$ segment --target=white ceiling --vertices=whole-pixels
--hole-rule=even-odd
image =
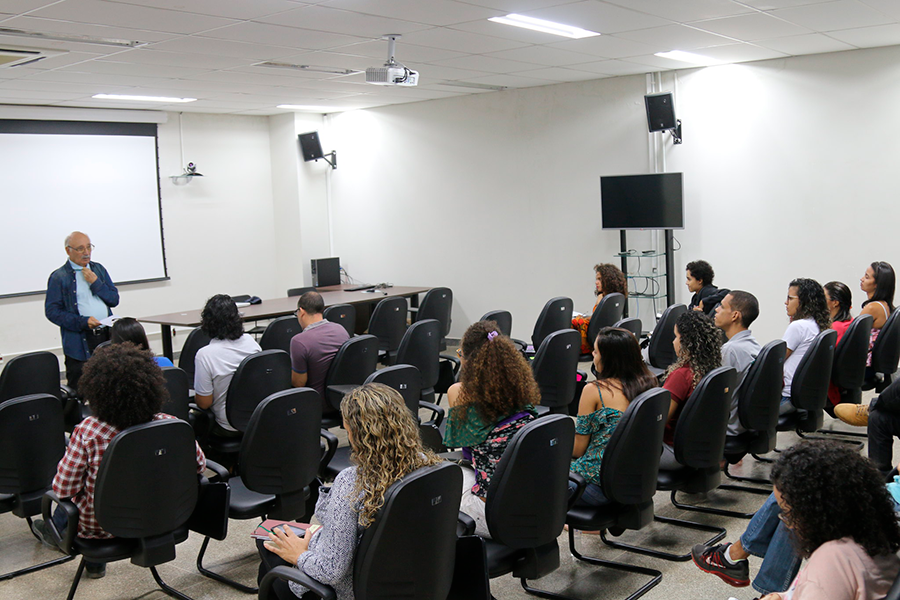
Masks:
[[[169,110],[264,115],[286,112],[277,104],[315,105],[341,109],[370,107],[490,91],[453,85],[459,83],[518,88],[689,67],[686,63],[653,56],[657,51],[686,50],[729,63],[900,44],[900,0],[227,0],[0,0],[0,28],[141,41],[147,45],[130,49],[84,43],[37,40],[0,34],[0,46],[37,47],[66,52],[26,66],[0,68],[0,104],[119,108],[146,108],[146,103],[94,100],[96,93],[196,97],[198,102],[149,106]],[[400,33],[396,59],[421,73],[418,88],[381,87],[364,84],[364,74],[340,75],[253,66],[265,61],[359,70],[383,64],[388,48],[382,34]],[[598,37],[573,40],[487,21],[512,11],[600,32]]]

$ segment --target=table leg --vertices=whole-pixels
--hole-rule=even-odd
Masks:
[[[174,362],[172,336],[172,330],[170,325],[163,324],[161,327],[161,335],[163,351],[163,355]]]

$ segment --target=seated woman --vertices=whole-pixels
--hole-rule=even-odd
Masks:
[[[580,397],[571,470],[585,478],[588,484],[577,503],[597,506],[607,503],[601,487],[600,469],[604,452],[615,428],[631,401],[641,393],[656,386],[657,382],[643,362],[639,345],[633,334],[622,329],[608,327],[600,330],[596,339],[593,354],[593,362],[598,375],[597,380],[586,386]]]
[[[680,412],[701,379],[709,372],[721,366],[721,353],[722,339],[721,332],[710,318],[698,311],[688,311],[679,317],[675,326],[675,338],[673,343],[677,359],[668,369],[663,387],[671,392],[671,402],[664,434],[664,443],[669,446],[674,445],[674,432]]]
[[[381,384],[366,384],[347,394],[341,402],[341,412],[352,452],[353,466],[340,472],[329,489],[321,488],[315,514],[322,527],[300,538],[289,528],[275,528],[268,541],[256,541],[262,560],[259,570],[259,581],[275,566],[286,564],[296,567],[311,577],[335,589],[338,600],[353,599],[353,564],[357,545],[364,531],[374,520],[389,487],[404,476],[422,467],[439,463],[440,459],[422,446],[416,420],[397,391]],[[277,580],[273,588],[279,600],[306,596],[307,590],[300,585]]]
[[[136,319],[129,317],[124,317],[115,321],[111,329],[111,343],[116,344],[129,341],[145,351],[151,351],[146,333],[143,327]],[[154,356],[154,359],[158,366],[163,367],[174,367],[172,361],[165,357]]]
[[[699,544],[692,549],[694,563],[703,571],[717,575],[730,585],[741,587],[750,584],[748,558],[752,555],[765,558],[752,584],[755,589],[765,594],[761,600],[850,600],[884,598],[900,569],[900,531],[893,503],[880,475],[873,465],[851,448],[835,442],[802,441],[783,452],[772,470],[774,492],[754,516],[743,535],[734,543],[709,547]],[[808,558],[806,566],[800,571],[801,558]]]
[[[873,327],[870,337],[869,352],[867,360],[867,367],[871,367],[871,352],[877,338],[888,317],[894,310],[893,302],[895,287],[895,274],[891,265],[883,261],[875,261],[868,267],[860,281],[860,287],[867,296],[867,300],[863,302],[861,314],[873,315]],[[867,373],[867,379],[874,379],[874,373]]]
[[[476,535],[490,537],[485,518],[485,503],[491,478],[510,440],[517,431],[535,418],[533,406],[539,402],[540,394],[530,367],[509,339],[501,335],[493,321],[479,321],[470,326],[461,339],[459,355],[461,359],[460,381],[448,389],[449,410],[444,440],[446,447],[462,448],[465,457],[472,462],[473,468],[463,468],[463,492],[460,510],[473,518],[476,523]]]
[[[703,260],[689,262],[686,266],[686,286],[693,295],[689,306],[689,310],[701,311],[708,315],[712,316],[716,307],[730,291],[726,289],[720,289],[713,285],[714,271],[711,265]]]
[[[114,537],[101,529],[94,512],[94,486],[102,459],[107,447],[120,431],[150,421],[176,418],[159,412],[166,396],[163,376],[151,353],[127,342],[97,349],[85,365],[79,385],[94,414],[81,421],[72,432],[65,455],[60,462],[52,486],[53,491],[62,499],[71,499],[80,511],[77,537],[95,539],[104,539]],[[87,577],[98,578],[105,576],[105,563],[85,562]],[[63,510],[59,507],[52,517],[61,534],[66,525],[66,518]],[[43,521],[35,520],[33,530],[44,540],[52,539]],[[206,465],[205,457],[198,444],[196,450],[197,472],[202,474]]]
[[[812,279],[798,278],[790,282],[785,304],[787,314],[791,321],[788,326],[783,337],[787,345],[783,370],[783,387],[780,414],[784,414],[797,411],[790,401],[793,377],[803,357],[818,334],[831,327],[831,319],[822,286]]]
[[[601,263],[594,266],[595,274],[595,292],[596,300],[590,315],[573,317],[572,322],[572,327],[580,332],[582,337],[581,354],[589,354],[592,350],[592,341],[587,340],[587,333],[591,315],[605,295],[612,293],[620,293],[627,299],[628,293],[626,277],[622,271],[614,265],[609,263]]]
[[[852,306],[852,296],[849,287],[843,283],[836,281],[826,283],[823,287],[826,303],[832,322],[831,328],[837,332],[836,347],[840,342],[843,336],[853,319],[850,313]],[[830,381],[828,392],[828,399],[832,407],[840,403],[840,388]]]

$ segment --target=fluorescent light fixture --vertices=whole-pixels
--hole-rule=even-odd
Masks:
[[[509,88],[506,86],[494,85],[471,82],[449,81],[447,82],[440,82],[436,84],[439,85],[453,87],[468,88],[495,91],[502,91]]]
[[[287,69],[330,74],[345,75],[360,73],[363,71],[333,67],[309,65],[304,65],[269,61],[256,63],[252,66]]]
[[[510,25],[527,29],[561,36],[574,39],[578,39],[600,35],[600,33],[595,32],[576,27],[513,13],[502,17],[495,17],[487,19],[493,22]]]
[[[346,108],[339,108],[320,106],[283,104],[281,105],[277,105],[277,108],[282,109],[302,111],[306,112],[325,113],[342,112],[350,109]]]
[[[196,98],[185,98],[165,97],[149,96],[131,95],[109,94],[97,94],[91,97],[97,99],[147,102],[178,103],[183,103],[196,101]]]
[[[81,35],[58,33],[47,33],[17,29],[0,27],[0,35],[11,36],[24,37],[36,39],[102,45],[126,48],[135,48],[147,45],[148,42],[137,41]]]
[[[674,50],[674,51],[655,53],[655,56],[692,64],[701,65],[712,65],[719,64],[722,62],[715,59],[684,51]]]

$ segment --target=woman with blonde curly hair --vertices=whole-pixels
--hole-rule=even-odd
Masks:
[[[721,366],[721,353],[722,339],[720,331],[706,314],[698,311],[688,311],[680,316],[674,328],[675,338],[673,343],[677,359],[668,369],[663,387],[671,392],[671,402],[663,441],[671,447],[674,443],[674,433],[679,414],[696,386],[707,373]]]
[[[448,396],[450,407],[444,441],[446,447],[461,447],[465,458],[472,464],[471,468],[463,467],[464,478],[461,510],[476,521],[476,535],[490,537],[485,518],[485,502],[491,478],[510,440],[519,429],[535,418],[533,405],[539,403],[540,394],[529,365],[508,338],[501,335],[494,322],[480,321],[469,327],[461,340],[459,353],[462,363],[459,382],[449,388]]]
[[[322,526],[311,533],[312,527],[302,538],[295,535],[291,529],[275,527],[269,541],[258,542],[262,563],[259,570],[259,581],[273,567],[286,563],[296,567],[311,577],[335,588],[338,600],[353,600],[353,564],[357,545],[364,531],[374,520],[384,501],[385,494],[391,485],[406,475],[422,467],[439,463],[440,459],[422,446],[416,421],[398,392],[382,384],[367,384],[348,393],[341,402],[341,412],[351,449],[353,466],[339,473],[329,491],[323,487],[314,513]],[[305,596],[307,590],[299,585],[278,580],[273,588],[279,600]]]

